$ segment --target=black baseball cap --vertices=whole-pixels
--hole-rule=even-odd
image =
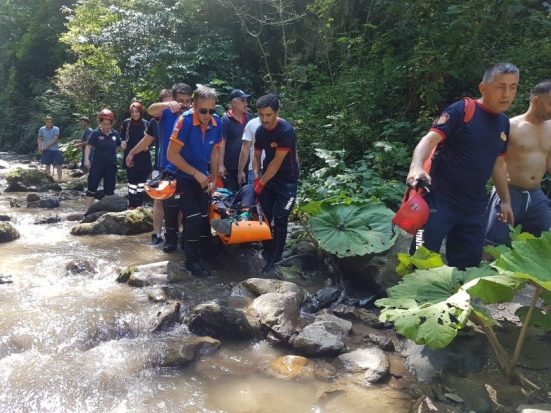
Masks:
[[[248,99],[252,96],[248,94],[247,94],[243,91],[239,89],[234,89],[230,94],[230,100],[232,100],[236,98],[241,98]]]

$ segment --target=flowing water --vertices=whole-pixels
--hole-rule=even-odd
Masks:
[[[0,245],[0,274],[11,276],[13,283],[0,285],[0,412],[233,412],[240,413],[275,412],[409,412],[412,402],[405,389],[390,384],[366,387],[341,379],[334,381],[317,379],[287,380],[274,377],[266,372],[269,363],[281,355],[290,354],[289,349],[272,347],[265,341],[230,343],[224,341],[216,354],[205,355],[186,368],[161,368],[159,363],[167,337],[190,335],[185,325],[181,325],[170,331],[158,334],[150,333],[158,312],[165,308],[162,303],[151,303],[146,291],[115,282],[118,267],[166,260],[161,248],[149,246],[149,235],[76,237],[68,234],[73,222],[66,221],[43,225],[34,224],[35,219],[46,214],[43,210],[10,207],[10,198],[19,200],[24,207],[27,193],[1,193],[0,198],[0,214],[8,214],[21,235],[20,239]],[[247,250],[235,249],[236,263],[219,267],[209,279],[189,281],[184,285],[183,303],[189,308],[208,299],[228,297],[231,284],[255,275],[258,263]],[[97,268],[94,275],[67,275],[66,264],[79,259],[89,260]],[[55,214],[61,215],[81,209],[81,200],[65,200]],[[0,158],[16,165],[15,157],[0,153]],[[4,170],[0,174],[0,188],[5,189]]]

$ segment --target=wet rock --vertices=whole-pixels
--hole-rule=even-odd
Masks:
[[[60,207],[60,203],[59,199],[55,198],[44,198],[46,199],[41,199],[37,201],[27,203],[27,208],[38,208],[51,209]]]
[[[90,223],[85,223],[77,225],[71,229],[71,235],[88,235],[105,234],[130,235],[139,234],[152,231],[152,214],[150,209],[144,208],[138,208],[138,209],[115,213],[115,212],[104,213],[96,222]]]
[[[155,287],[153,288],[152,288],[147,291],[149,301],[156,303],[168,301],[168,297],[163,288],[159,287]]]
[[[427,396],[423,396],[422,399],[418,401],[415,405],[410,411],[418,413],[458,413],[457,409],[453,406],[450,406],[446,404],[433,400]]]
[[[61,191],[61,187],[56,183],[53,178],[41,170],[35,169],[30,169],[16,168],[9,173],[6,177],[8,184],[8,186],[5,191],[8,192],[45,192],[50,190],[55,191]]]
[[[3,160],[0,160],[0,169],[8,169],[9,167],[9,163]]]
[[[0,222],[4,222],[11,221],[11,217],[7,215],[0,215]]]
[[[13,283],[12,277],[13,276],[9,275],[0,274],[0,285],[2,284],[6,284]]]
[[[34,222],[34,224],[40,225],[47,224],[51,224],[61,222],[61,217],[57,215],[48,215],[50,216],[37,217]]]
[[[208,302],[196,306],[192,311],[188,325],[190,330],[196,334],[203,334],[212,336],[221,339],[225,338],[234,339],[238,339],[253,338],[259,336],[260,330],[260,325],[241,311],[222,306],[214,302]]]
[[[325,308],[335,301],[340,297],[341,291],[338,287],[330,286],[319,290],[314,294],[307,297],[304,301],[302,308],[303,311],[311,313],[314,313],[318,311],[323,308]]]
[[[357,320],[362,322],[365,324],[374,328],[384,328],[384,323],[379,320],[379,316],[373,311],[344,304],[339,304],[333,307],[333,311],[336,315],[346,319],[353,320]]]
[[[126,210],[128,206],[127,200],[124,197],[117,195],[104,196],[100,201],[94,203],[88,210],[85,215],[89,215],[100,211],[109,212],[121,212]]]
[[[117,281],[124,282],[123,279],[126,277],[128,285],[135,287],[141,287],[157,285],[165,285],[174,281],[180,280],[181,273],[178,267],[174,262],[168,261],[159,262],[131,267],[121,270]]]
[[[547,413],[551,412],[551,404],[543,403],[545,404],[543,404],[521,405],[517,407],[516,412],[519,413]]]
[[[268,331],[268,338],[273,341],[279,343],[286,343],[291,337],[296,332],[299,320],[300,307],[302,299],[302,291],[298,292],[274,293],[263,294],[255,299],[251,305],[251,307],[261,323]]]
[[[74,212],[76,213],[70,213],[68,214],[63,218],[67,221],[82,221],[84,218],[84,214]]]
[[[0,222],[0,243],[9,242],[17,239],[21,236],[20,235],[16,228],[9,222]]]
[[[340,354],[345,348],[342,338],[348,334],[352,327],[352,323],[346,320],[330,315],[319,315],[312,324],[310,324],[303,329],[293,341],[293,347],[298,351],[304,354],[315,356],[331,354]]]
[[[388,374],[390,366],[389,360],[384,351],[376,347],[366,348],[357,349],[351,352],[345,353],[338,356],[346,371],[353,373],[362,373],[363,379],[367,383],[374,383],[382,379]]]
[[[170,329],[174,327],[174,325],[180,321],[180,313],[181,303],[177,302],[170,305],[169,308],[159,312],[157,315],[157,320],[154,327],[151,330],[152,333]]]
[[[450,388],[448,392],[444,393],[444,397],[457,403],[464,403],[468,410],[476,411],[478,413],[490,413],[494,411],[496,407],[492,401],[485,386],[485,383],[477,380],[464,377],[457,377],[450,374],[445,379],[446,387]]]
[[[27,195],[26,200],[28,203],[37,202],[41,200],[40,196],[34,193],[32,193]]]
[[[363,338],[366,340],[376,345],[381,349],[387,351],[395,351],[395,347],[394,343],[390,338],[377,334],[372,334],[372,333]]]
[[[289,379],[295,378],[303,375],[306,367],[310,362],[308,358],[300,356],[292,355],[287,355],[278,358],[270,363],[270,369],[280,377]]]
[[[83,215],[83,218],[81,219],[81,223],[92,223],[98,220],[102,215],[106,214],[106,212],[104,211],[99,211],[94,213],[86,215]]]
[[[88,260],[84,259],[80,259],[78,260],[74,260],[66,264],[65,268],[68,275],[91,274],[96,273],[95,265]]]
[[[247,295],[247,291],[251,295],[255,297],[268,293],[279,293],[281,294],[290,292],[292,293],[303,294],[302,288],[293,283],[274,279],[250,278],[241,282],[232,289],[232,295]]]
[[[171,339],[167,340],[163,360],[160,365],[163,367],[181,367],[187,365],[193,361],[198,357],[211,353],[217,350],[221,344],[220,341],[210,337],[203,337],[191,336],[186,338],[176,339]]]
[[[20,208],[21,206],[19,201],[15,199],[11,199],[9,200],[10,204],[10,207],[15,208]]]
[[[66,186],[67,190],[82,191],[84,191],[87,187],[88,176],[83,176],[76,179],[74,179],[68,182]]]

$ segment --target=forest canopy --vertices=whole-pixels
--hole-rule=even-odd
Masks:
[[[33,151],[37,132],[45,114],[52,114],[61,130],[62,141],[78,137],[77,118],[83,114],[93,119],[98,110],[106,106],[116,111],[118,122],[125,118],[130,100],[139,99],[147,106],[155,101],[160,90],[178,82],[209,84],[217,88],[223,106],[232,88],[242,88],[256,97],[275,91],[282,97],[282,116],[293,122],[297,130],[301,158],[308,169],[325,165],[328,160],[315,155],[314,148],[333,150],[342,170],[359,164],[366,165],[373,179],[396,179],[405,173],[411,150],[438,112],[461,96],[477,96],[482,72],[491,64],[509,60],[521,69],[520,89],[509,115],[516,115],[526,108],[529,91],[537,81],[550,77],[551,45],[551,7],[547,2],[524,0],[469,1],[415,0],[159,0],[6,0],[0,19],[0,112],[0,150]]]

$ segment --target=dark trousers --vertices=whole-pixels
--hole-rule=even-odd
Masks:
[[[271,226],[273,240],[263,241],[265,256],[268,260],[271,259],[275,262],[280,261],[286,241],[287,233],[288,219],[295,202],[297,190],[297,182],[287,183],[275,183],[269,182],[260,197],[260,203],[263,211],[267,219]]]
[[[210,201],[210,197],[200,185],[195,181],[178,179],[177,192],[178,194],[163,202],[163,206],[165,213],[165,223],[167,242],[172,235],[176,236],[178,224],[178,217],[179,211],[183,212],[185,232],[184,237],[184,250],[186,254],[186,260],[190,262],[199,259],[199,246],[207,244],[210,238],[210,228],[208,224],[208,210]]]
[[[129,168],[125,171],[127,172],[128,186],[128,199],[130,208],[135,208],[143,205],[145,194],[145,190],[144,185],[149,175],[150,171],[146,170],[137,170],[134,168]]]
[[[104,193],[106,196],[114,194],[115,185],[116,183],[117,165],[112,164],[92,162],[92,163],[88,177],[88,185],[86,195],[91,197],[95,196],[100,182],[103,178]]]
[[[240,188],[241,186],[239,182],[238,181],[238,176],[237,178],[238,170],[236,169],[228,169],[225,178],[225,186],[230,190],[233,192],[237,192]]]
[[[479,266],[481,260],[486,221],[485,210],[477,213],[463,211],[438,199],[431,193],[426,197],[430,210],[429,219],[423,229],[423,246],[432,251],[439,252],[444,238],[446,238],[446,257],[448,265],[462,269]]]

